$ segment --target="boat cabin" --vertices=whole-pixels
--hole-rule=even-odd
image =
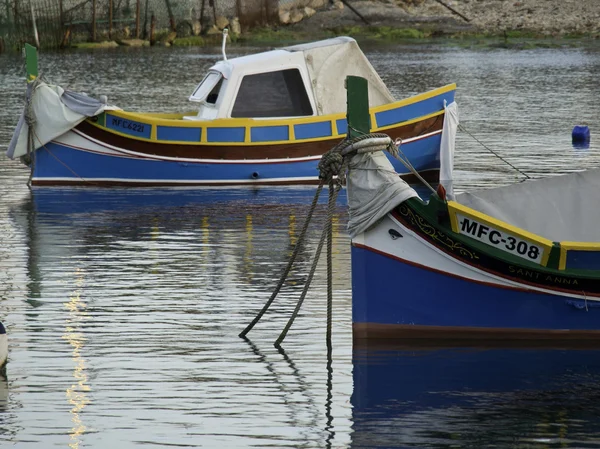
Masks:
[[[338,37],[317,42],[292,46],[256,54],[220,61],[209,69],[208,73],[189,98],[193,102],[200,103],[197,115],[183,117],[188,120],[208,120],[228,118],[249,118],[264,119],[318,116],[338,113],[346,111],[346,94],[344,88],[344,79],[350,74],[368,79],[370,107],[374,107],[394,102],[395,100],[354,39],[347,37]]]

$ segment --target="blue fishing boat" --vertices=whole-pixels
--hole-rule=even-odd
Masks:
[[[354,40],[347,36],[229,59],[223,54],[223,59],[211,68],[189,98],[196,107],[195,111],[173,114],[129,112],[108,104],[108,98],[97,100],[44,83],[33,72],[29,77],[26,107],[7,152],[9,157],[22,159],[31,169],[32,185],[139,186],[200,186],[318,184],[317,166],[322,154],[346,136],[345,95],[341,81],[349,74],[363,76],[369,80],[371,126],[403,141],[405,153],[421,175],[436,181],[439,174],[439,150],[445,103],[454,100],[455,85],[450,85],[402,100],[396,101]],[[402,164],[395,164],[399,174],[413,176]]]
[[[380,150],[386,147],[394,149],[390,138],[362,136],[362,149],[351,157],[348,179],[349,228],[352,239],[352,275],[354,335],[356,339],[408,337],[551,339],[600,339],[600,231],[596,224],[600,218],[593,194],[600,188],[600,169],[594,169],[567,175],[529,181],[503,187],[454,195],[449,187],[447,192],[443,185],[451,177],[451,167],[442,167],[442,188],[432,189],[429,200],[423,201],[412,188],[396,176],[393,168]],[[442,138],[442,159],[451,163],[458,118],[455,103],[447,106]],[[352,127],[368,131],[368,119]],[[375,141],[371,149],[367,148],[369,139]]]

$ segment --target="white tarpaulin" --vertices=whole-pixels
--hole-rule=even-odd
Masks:
[[[381,150],[377,152],[357,154],[350,159],[347,181],[347,193],[349,209],[349,217],[348,230],[351,238],[365,231],[401,203],[410,198],[418,196],[415,190],[399,177],[387,157]]]
[[[453,166],[455,142],[459,119],[457,102],[453,102],[445,107],[445,112],[440,150],[440,182],[445,189],[449,200],[454,198],[452,181],[453,179]]]
[[[7,151],[7,156],[14,159],[28,154],[28,141],[29,127],[27,123],[26,113],[34,123],[32,134],[34,149],[37,149],[76,126],[86,118],[96,115],[107,109],[116,109],[85,95],[67,91],[58,86],[49,85],[39,80],[28,85],[27,90],[27,98],[30,108],[26,106],[19,120]]]
[[[528,181],[504,187],[465,193],[457,195],[457,201],[464,205],[528,231],[554,241],[600,242],[600,202],[598,194],[600,190],[600,168],[566,175]]]
[[[338,37],[314,43],[304,44],[283,48],[288,51],[302,51],[304,56],[312,83],[312,87],[320,114],[333,114],[346,110],[346,93],[343,81],[348,75],[360,76],[368,80],[369,107],[373,107],[394,102],[395,99],[359,47],[354,39],[347,37]]]

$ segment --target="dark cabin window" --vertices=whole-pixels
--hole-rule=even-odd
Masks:
[[[210,94],[206,97],[206,102],[212,104],[216,104],[218,97],[222,84],[223,79],[221,78],[215,87],[211,90]]]
[[[299,69],[289,69],[284,71],[271,72],[245,76],[242,80],[233,108],[231,116],[236,118],[251,117],[286,117],[309,116],[314,115]]]

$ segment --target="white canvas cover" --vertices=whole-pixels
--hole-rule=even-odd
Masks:
[[[303,44],[285,48],[288,51],[299,51],[303,52],[308,70],[319,115],[339,113],[346,110],[346,94],[344,86],[344,79],[350,75],[363,77],[368,80],[369,107],[378,106],[394,102],[394,98],[359,47],[355,40],[349,37],[339,37],[308,44]]]
[[[349,218],[348,229],[351,239],[363,232],[376,223],[390,211],[407,199],[418,196],[415,190],[399,177],[387,157],[382,151],[357,154],[352,157],[349,163],[347,182],[347,192],[349,211]]]
[[[37,149],[76,126],[87,117],[96,115],[107,109],[116,109],[85,95],[67,91],[58,86],[50,85],[38,80],[28,85],[27,94],[27,99],[31,101],[30,111],[26,106],[19,120],[6,154],[11,158],[17,158],[28,154],[28,139],[29,127],[25,116],[29,113],[35,123],[32,130],[33,136],[34,149]]]
[[[445,112],[440,150],[440,182],[445,189],[447,194],[447,198],[452,199],[454,198],[452,179],[453,181],[453,169],[454,153],[456,134],[459,122],[458,107],[456,101],[450,104],[445,106]]]
[[[528,231],[554,241],[600,242],[600,202],[598,192],[600,192],[600,168],[566,175],[528,181],[504,187],[470,192],[457,195],[457,201],[464,205]]]

